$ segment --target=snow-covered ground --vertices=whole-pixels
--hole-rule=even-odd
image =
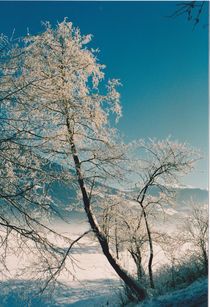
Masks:
[[[66,307],[70,306],[75,307],[93,307],[112,306],[114,307],[121,306],[121,301],[119,293],[120,284],[119,281],[111,279],[103,279],[89,280],[84,280],[81,282],[74,282],[71,286],[66,285],[66,287],[56,287],[50,296],[45,294],[40,298],[35,297],[31,299],[30,304],[31,307],[39,306],[40,307]],[[208,305],[207,297],[208,291],[208,279],[204,279],[195,282],[187,288],[159,297],[154,297],[151,299],[139,304],[129,304],[128,307],[187,307],[207,307]],[[0,307],[24,307],[29,306],[28,298],[31,298],[33,294],[33,286],[30,282],[18,281],[12,281],[0,284]],[[27,291],[31,288],[30,292]]]
[[[181,290],[172,292],[166,295],[161,296],[152,298],[152,299],[146,301],[134,306],[143,307],[207,307],[208,305],[208,280],[209,279],[205,278],[195,282],[186,288]]]
[[[38,290],[40,286],[38,282],[30,281],[30,272],[25,272],[22,276],[17,279],[16,272],[17,268],[27,264],[27,258],[33,257],[29,252],[25,258],[12,255],[8,256],[7,260],[7,264],[10,270],[11,279],[2,281],[0,284],[0,307],[22,307],[29,306],[29,302],[31,307],[59,306],[85,306],[89,307],[98,306],[119,306],[119,292],[122,286],[117,276],[107,261],[98,244],[88,237],[84,237],[79,244],[72,249],[72,254],[74,261],[74,267],[69,259],[67,262],[67,267],[71,267],[71,274],[70,274],[64,270],[59,277],[60,284],[55,287],[52,291],[44,293],[40,298],[34,297],[33,296]],[[74,226],[74,234],[75,238],[79,235]],[[88,230],[84,224],[84,227],[80,227],[80,231]]]
[[[53,306],[64,307],[71,306],[80,307],[121,306],[121,300],[122,284],[102,253],[97,243],[88,237],[82,239],[81,245],[75,247],[73,251],[73,257],[78,265],[74,266],[73,274],[69,275],[64,272],[61,274],[59,280],[62,284],[57,285],[52,292],[46,292],[39,298],[33,296],[36,292],[39,286],[37,282],[32,282],[28,276],[17,279],[14,273],[10,280],[6,280],[0,283],[0,307],[24,307],[29,306],[29,301],[31,307],[55,307]],[[208,283],[207,278],[196,282],[187,288],[159,297],[154,297],[138,305],[140,307],[203,307],[207,306],[207,295]],[[19,258],[17,262],[14,257],[10,259],[12,272],[15,272],[16,266],[21,264]],[[138,306],[133,303],[131,306]]]

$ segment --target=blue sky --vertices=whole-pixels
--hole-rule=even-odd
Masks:
[[[189,143],[196,148],[200,149],[204,155],[208,156],[208,26],[208,2],[202,14],[200,22],[193,32],[193,23],[187,21],[187,16],[180,16],[176,18],[165,18],[176,10],[176,2],[172,1],[110,2],[78,2],[74,1],[56,2],[0,2],[0,32],[10,36],[15,28],[15,36],[25,35],[28,27],[32,35],[42,30],[41,21],[50,21],[52,25],[66,17],[85,34],[93,34],[93,40],[90,47],[99,48],[100,52],[98,56],[100,63],[106,65],[105,73],[107,78],[115,78],[120,79],[123,85],[120,89],[123,116],[117,125],[127,142],[137,138],[154,138],[161,139],[171,135],[173,139]],[[182,183],[207,189],[208,181],[207,158],[198,164],[196,171],[186,178]]]

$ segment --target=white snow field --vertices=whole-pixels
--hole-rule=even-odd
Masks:
[[[58,280],[60,284],[53,289],[44,293],[40,298],[32,296],[39,290],[39,286],[38,282],[30,280],[30,272],[25,272],[21,277],[16,275],[17,268],[24,267],[32,255],[28,254],[26,258],[13,256],[8,257],[7,264],[10,270],[11,279],[2,281],[0,284],[0,307],[20,307],[29,306],[33,307],[58,306],[107,306],[107,304],[111,306],[119,306],[119,292],[122,286],[117,276],[101,251],[97,243],[92,241],[92,239],[84,237],[80,242],[80,245],[75,246],[72,250],[72,254],[74,261],[74,265],[71,269],[71,275],[64,270],[60,275]],[[72,261],[68,260],[67,267],[70,267]],[[85,224],[80,230],[86,230]],[[75,239],[79,233],[74,232]]]
[[[87,237],[83,237],[81,245],[76,246],[73,250],[73,256],[77,264],[71,272],[72,276],[64,271],[59,277],[60,283],[51,291],[46,292],[40,297],[33,296],[39,288],[39,284],[35,281],[30,281],[30,274],[17,277],[15,273],[17,266],[21,267],[21,261],[25,261],[25,259],[16,258],[14,256],[9,259],[11,271],[11,279],[0,282],[0,307],[52,307],[56,306],[61,307],[73,306],[78,307],[83,307],[122,306],[121,294],[123,287],[117,276],[102,253],[98,244]],[[203,307],[207,306],[208,282],[206,278],[195,282],[187,288],[178,291],[172,292],[166,295],[157,297],[153,297],[138,305],[133,303],[127,306],[150,307]],[[30,259],[30,254],[27,255]]]

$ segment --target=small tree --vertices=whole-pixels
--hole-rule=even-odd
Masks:
[[[193,205],[192,212],[192,213],[189,217],[185,218],[183,225],[183,239],[185,243],[189,243],[193,248],[193,252],[197,251],[196,256],[200,261],[204,269],[205,274],[208,274],[208,214],[207,205],[205,206],[197,206]]]
[[[106,199],[107,204],[104,216],[103,223],[106,230],[105,233],[109,239],[109,243],[115,247],[117,256],[119,250],[127,249],[134,261],[137,267],[138,279],[142,280],[143,271],[142,262],[142,254],[148,245],[149,250],[148,267],[151,288],[155,287],[153,279],[153,272],[152,268],[154,253],[154,243],[159,245],[160,237],[163,237],[163,229],[161,229],[160,220],[165,218],[164,209],[171,205],[175,205],[176,191],[176,187],[179,182],[180,177],[186,174],[193,168],[195,161],[199,158],[199,154],[186,144],[181,144],[171,141],[169,137],[168,139],[156,143],[153,139],[146,143],[142,140],[137,144],[131,144],[132,150],[137,155],[137,159],[131,153],[130,157],[128,170],[130,171],[129,179],[135,180],[135,188],[130,188],[130,192],[120,192],[111,198],[111,202]],[[171,255],[173,255],[174,250],[171,245]],[[176,244],[175,239],[170,238]],[[172,265],[174,265],[174,259],[172,259]],[[167,240],[170,240],[168,235]]]
[[[139,217],[135,215],[134,214],[136,212],[132,212],[134,213],[129,218],[124,220],[125,229],[125,233],[127,232],[128,236],[127,243],[127,249],[131,256],[136,266],[137,274],[137,279],[138,281],[142,281],[142,280],[145,275],[144,268],[142,264],[142,261],[143,255],[145,251],[145,246],[148,242],[147,233],[146,235],[145,227],[142,226],[142,215]]]
[[[117,259],[121,259],[120,254],[123,252],[128,251],[136,266],[137,276],[137,281],[142,282],[144,274],[144,269],[142,264],[142,260],[145,248],[144,248],[148,241],[147,234],[146,234],[144,225],[142,225],[142,214],[139,215],[138,208],[131,208],[127,203],[125,193],[119,192],[118,195],[113,195],[111,204],[107,203],[106,209],[103,211],[102,216],[99,221],[103,228],[104,232],[108,239],[110,247],[116,255]]]
[[[132,200],[139,204],[145,224],[149,244],[150,254],[148,262],[148,268],[151,288],[154,288],[152,266],[154,254],[153,245],[153,241],[150,222],[151,215],[159,215],[157,210],[163,210],[167,206],[174,203],[176,191],[174,187],[178,182],[179,176],[184,175],[192,169],[196,159],[196,153],[187,145],[171,141],[169,138],[167,139],[156,143],[153,139],[147,144],[142,140],[137,146],[141,154],[145,158],[141,159],[134,159],[134,166],[135,172],[139,179],[134,186],[136,186]]]
[[[174,232],[169,234],[167,233],[160,233],[157,242],[160,246],[166,257],[169,261],[168,274],[166,274],[167,280],[165,280],[165,284],[167,288],[171,288],[175,289],[176,287],[176,283],[177,275],[176,268],[178,264],[179,266],[179,262],[183,255],[182,250],[183,244],[184,244],[182,240],[180,240],[181,233],[176,233]],[[160,267],[160,271],[161,273],[161,269]]]

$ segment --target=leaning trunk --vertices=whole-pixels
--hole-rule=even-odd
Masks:
[[[146,293],[142,286],[135,280],[130,276],[129,276],[127,272],[123,270],[119,264],[110,252],[108,243],[106,238],[100,229],[96,222],[94,215],[89,206],[88,201],[87,194],[85,188],[82,189],[84,206],[88,219],[89,223],[99,242],[104,254],[111,265],[115,271],[118,275],[124,282],[129,288],[137,297],[140,301],[146,297]]]
[[[144,288],[124,270],[123,270],[110,251],[108,242],[106,236],[104,235],[96,221],[95,217],[91,209],[90,202],[82,175],[81,169],[81,165],[76,149],[73,138],[73,134],[72,134],[69,120],[67,118],[67,126],[70,136],[69,141],[71,148],[73,158],[77,175],[77,179],[82,193],[84,208],[90,225],[92,230],[96,236],[102,249],[103,253],[106,257],[112,267],[118,275],[124,282],[129,289],[135,294],[139,301],[144,299],[146,296],[146,292]]]

